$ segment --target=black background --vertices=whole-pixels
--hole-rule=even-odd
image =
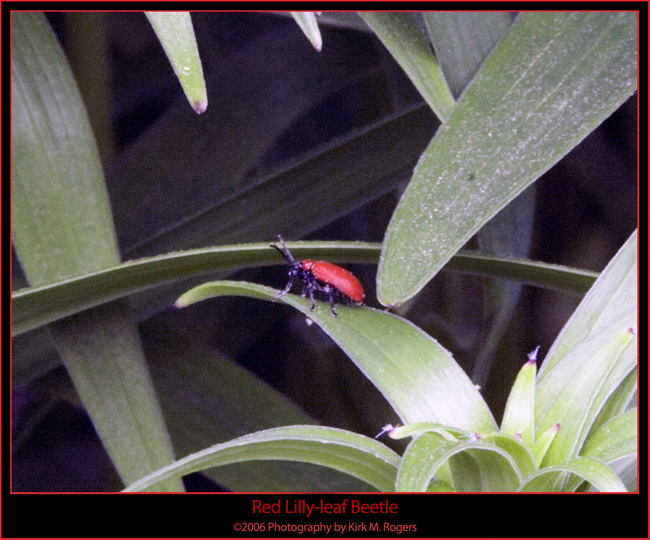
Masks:
[[[614,537],[621,538],[648,538],[648,495],[570,494],[527,495],[417,494],[390,495],[270,494],[225,494],[166,495],[162,494],[97,495],[13,495],[3,498],[3,516],[2,537],[150,537],[158,538],[181,537],[316,537],[310,534],[274,533],[234,533],[233,524],[273,521],[291,523],[372,523],[417,524],[417,533],[402,533],[402,537],[468,538],[478,537],[517,538],[527,537],[542,538],[565,537],[592,538]],[[321,500],[339,504],[346,498],[366,503],[376,503],[387,499],[399,505],[398,514],[372,515],[350,514],[312,515],[309,520],[283,514],[272,514],[262,517],[252,512],[254,500],[271,503],[288,499],[292,501],[300,498],[312,503]],[[341,537],[395,537],[395,534],[365,533],[356,531]]]

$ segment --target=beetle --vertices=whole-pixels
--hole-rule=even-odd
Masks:
[[[327,300],[330,304],[332,315],[337,316],[334,306],[335,301],[349,305],[362,305],[365,295],[363,287],[359,280],[349,271],[332,263],[324,261],[316,261],[308,259],[301,261],[295,259],[286,246],[282,237],[278,235],[281,248],[274,244],[269,245],[278,251],[289,264],[289,281],[286,287],[275,295],[275,299],[289,292],[296,277],[303,282],[302,298],[308,293],[311,301],[311,310],[315,309],[314,291],[323,291],[327,296]]]

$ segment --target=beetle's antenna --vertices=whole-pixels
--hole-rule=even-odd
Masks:
[[[281,248],[274,244],[270,244],[270,246],[276,249],[290,264],[294,264],[295,260],[286,246],[282,237],[278,234],[278,238],[283,248]]]

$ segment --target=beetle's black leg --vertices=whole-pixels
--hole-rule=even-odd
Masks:
[[[330,307],[331,309],[332,315],[336,317],[337,313],[334,307],[334,303],[335,289],[329,285],[327,285],[324,289],[327,295],[328,302],[330,303]]]
[[[293,284],[294,277],[292,276],[291,276],[287,285],[283,290],[276,293],[275,297],[276,299],[283,295],[288,293],[291,288]]]
[[[311,302],[310,310],[313,311],[315,308],[315,302],[313,294],[313,287],[308,287],[309,295]]]

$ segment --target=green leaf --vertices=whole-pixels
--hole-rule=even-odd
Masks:
[[[62,52],[43,15],[38,13],[14,13],[12,17],[12,150],[13,172],[12,195],[12,218],[14,246],[31,285],[42,285],[64,278],[116,265],[119,260],[108,199],[95,143],[82,101]],[[173,453],[146,367],[135,325],[126,318],[127,310],[125,304],[115,303],[57,323],[50,327],[64,363],[100,436],[123,480],[129,482],[173,460]],[[172,482],[162,487],[166,490],[183,491],[182,483]]]
[[[551,370],[579,345],[591,337],[611,331],[617,331],[622,327],[635,327],[637,323],[637,232],[635,231],[607,266],[564,327],[548,353],[539,373],[539,379],[543,380]]]
[[[407,425],[391,428],[388,432],[389,436],[394,439],[399,439],[418,436],[424,433],[434,433],[450,441],[455,441],[462,437],[470,438],[470,434],[465,431],[445,426],[441,424],[430,422],[418,422]]]
[[[536,472],[538,468],[532,449],[522,442],[518,437],[499,433],[496,433],[488,435],[482,439],[485,442],[491,442],[505,451],[514,459],[523,478],[526,478]]]
[[[561,424],[558,423],[552,426],[542,433],[537,435],[532,450],[537,467],[541,466],[541,464],[550,446],[561,428]]]
[[[638,440],[638,426],[637,409],[632,409],[612,419],[597,429],[586,440],[581,451],[581,456],[593,457],[609,465],[622,480],[622,473],[630,468],[630,464],[635,464],[637,460]],[[567,485],[567,491],[575,491],[580,484],[582,479],[573,477]],[[631,483],[636,484],[637,480],[636,475]],[[623,463],[622,472],[618,471]]]
[[[625,456],[636,455],[637,451],[637,432],[638,424],[637,409],[632,409],[613,419],[599,427],[595,432],[588,437],[583,446],[580,455],[594,457],[606,463],[610,462]]]
[[[451,467],[455,491],[472,491],[505,492],[516,491],[521,481],[521,474],[515,461],[510,454],[501,448],[481,441],[455,442],[441,440],[430,434],[424,434],[411,443],[404,454],[397,478],[397,491],[406,492],[421,492],[426,491],[437,470],[446,462],[460,457],[464,462]]]
[[[557,478],[568,472],[577,475],[588,482],[597,489],[602,492],[628,492],[624,485],[615,473],[606,465],[597,459],[590,457],[576,457],[562,464],[553,466],[546,467],[528,479],[519,491],[526,492],[543,492],[556,491]]]
[[[443,481],[439,480],[434,480],[430,482],[426,492],[431,492],[446,493],[454,491],[452,487],[447,483]]]
[[[136,324],[127,317],[128,307],[117,301],[54,323],[50,327],[63,361],[76,389],[125,485],[173,461],[174,454],[141,347]],[[183,485],[175,480],[160,487],[162,491],[184,491]]]
[[[155,340],[147,347],[150,369],[177,455],[185,456],[208,447],[219,441],[225,441],[253,432],[285,425],[308,424],[319,424],[285,396],[236,363],[229,360],[211,348],[206,348],[185,334],[185,328],[178,328],[171,323],[160,328]],[[370,488],[365,483],[333,470],[300,463],[279,461],[257,461],[225,466],[205,471],[205,475],[231,490],[239,492],[263,491],[268,492],[316,492],[363,491]]]
[[[100,304],[138,292],[191,277],[278,263],[276,252],[266,243],[244,244],[182,251],[127,262],[88,274],[38,288],[21,289],[12,294],[12,323],[14,336],[36,327]],[[298,248],[298,253],[309,251],[312,256],[321,256],[330,260],[355,260],[359,262],[376,262],[379,252],[379,245],[351,242],[346,243],[336,242],[336,255],[326,248],[331,242],[311,242],[304,249]]]
[[[516,436],[520,436],[522,441],[529,447],[533,447],[535,424],[535,401],[536,352],[529,354],[529,359],[521,369],[513,385],[508,398],[501,425],[501,432]]]
[[[537,422],[537,433],[540,434],[556,423],[560,423],[562,428],[554,439],[544,458],[543,464],[550,465],[560,464],[578,454],[600,410],[610,396],[633,369],[636,364],[636,340],[634,335],[626,329],[618,332],[612,337],[606,334],[601,338],[593,338],[577,349],[559,364],[538,384],[536,408]]]
[[[437,463],[435,469],[427,467],[433,463],[434,457],[450,448],[455,448],[460,441],[450,440],[436,432],[425,433],[411,441],[402,458],[396,481],[396,491],[417,491],[421,492],[427,490],[432,486],[436,490],[436,485],[440,482],[449,487],[450,491],[454,491],[450,474],[449,462],[443,460]],[[440,477],[435,476],[440,470]]]
[[[522,14],[486,61],[421,159],[388,227],[378,274],[378,299],[386,306],[397,306],[415,295],[464,244],[475,233],[496,213],[573,148],[619,106],[636,88],[637,23],[635,14],[630,12],[533,12]]]
[[[583,295],[594,283],[598,275],[597,273],[575,268],[510,257],[505,257],[478,253],[473,251],[461,251],[453,256],[451,260],[443,268],[447,270],[458,270],[465,274],[489,277],[500,277],[517,281],[520,283],[579,296]]]
[[[14,336],[18,335],[58,319],[125,296],[188,278],[271,264],[278,260],[275,252],[268,249],[268,243],[223,246],[182,251],[122,263],[116,266],[42,286],[22,289],[12,293],[12,331]],[[564,291],[576,294],[587,290],[595,280],[596,274],[567,267],[514,259],[496,258],[470,252],[455,255],[444,269],[479,276],[522,278],[526,283],[556,290],[565,287]],[[337,262],[377,263],[380,251],[380,244],[353,242],[301,242],[297,248],[304,255]]]
[[[33,287],[117,264],[119,255],[99,157],[85,109],[69,67],[57,42],[42,14],[30,13],[16,13],[12,20],[12,237],[20,261]]]
[[[423,13],[430,37],[443,72],[453,95],[458,97],[474,75],[486,57],[506,31],[511,22],[511,16],[505,12],[444,12],[440,11]]]
[[[322,40],[315,13],[311,12],[290,12],[294,19],[316,50],[318,52],[320,52],[322,48]]]
[[[445,81],[439,65],[426,37],[418,26],[416,18],[420,14],[405,12],[361,12],[360,14],[404,70],[427,103],[443,123],[447,120],[454,105],[454,99]]]
[[[310,320],[315,322],[338,344],[385,397],[405,423],[431,421],[470,432],[489,433],[497,430],[494,420],[482,397],[464,372],[447,351],[434,340],[407,321],[387,312],[361,307],[337,306],[338,317],[332,317],[329,304],[317,301],[315,311],[310,311],[310,300],[286,293],[279,299],[304,313]],[[277,290],[268,287],[244,282],[217,281],[203,284],[190,290],[178,299],[176,307],[184,307],[196,302],[222,295],[241,295],[273,301]]]
[[[342,430],[315,426],[291,426],[262,431],[241,437],[228,442],[216,445],[186,457],[128,486],[124,491],[137,491],[150,490],[165,480],[231,463],[256,460],[287,460],[318,464],[341,471],[356,477],[382,491],[393,491],[395,478],[400,459],[396,453],[373,439]]]
[[[592,426],[592,432],[599,428],[605,423],[629,410],[637,405],[636,394],[638,382],[638,368],[631,371],[625,379],[612,394],[600,411]]]
[[[201,62],[195,37],[190,12],[145,12],[146,16],[151,24],[171,63],[174,70],[180,81],[186,96],[193,109],[199,114],[205,112],[208,104],[207,94]]]
[[[562,427],[562,435],[546,463],[556,463],[579,450],[587,435],[624,410],[627,406],[636,389],[636,354],[630,330],[636,323],[637,281],[637,236],[635,232],[610,263],[576,310],[551,349],[538,377],[536,412],[538,421],[538,431],[550,422],[552,415],[568,415],[572,425]],[[565,476],[557,475],[553,477],[565,482]],[[620,349],[627,339],[631,345]],[[570,479],[570,485],[574,485],[576,480]]]

